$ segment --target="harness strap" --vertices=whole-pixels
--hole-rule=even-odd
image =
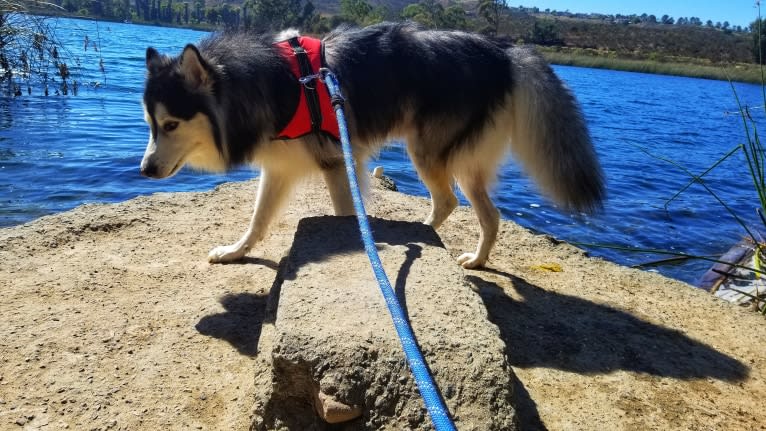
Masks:
[[[336,118],[328,92],[319,72],[321,68],[326,67],[324,59],[324,45],[320,39],[300,36],[293,38],[273,44],[279,55],[283,57],[301,89],[299,89],[299,100],[292,117],[275,135],[274,139],[295,139],[311,134],[319,138],[326,134],[335,140],[339,140],[339,130]]]
[[[321,132],[322,117],[319,100],[319,96],[316,90],[316,86],[309,85],[309,82],[302,85],[306,99],[307,105],[310,115],[312,132],[317,133]],[[316,73],[313,69],[307,52],[300,44],[298,37],[293,37],[287,41],[291,47],[298,62],[300,72],[302,77],[307,77]]]

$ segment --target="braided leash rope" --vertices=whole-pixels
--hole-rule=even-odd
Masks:
[[[375,245],[358,183],[355,164],[352,153],[343,107],[344,100],[340,92],[340,87],[336,77],[329,69],[321,68],[319,74],[306,78],[315,78],[323,80],[330,94],[338,123],[346,170],[358,223],[365,249],[396,329],[408,363],[433,424],[437,431],[456,431],[448,410],[433,379],[415,339],[414,334],[407,318],[385,273]],[[310,79],[305,82],[301,81],[305,85]]]

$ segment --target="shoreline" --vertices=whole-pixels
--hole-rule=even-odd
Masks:
[[[687,61],[661,60],[630,58],[621,57],[615,53],[605,53],[577,48],[561,49],[557,47],[552,47],[535,46],[549,63],[559,65],[630,72],[643,73],[691,78],[739,82],[753,84],[763,84],[762,68],[755,64],[738,63],[732,64],[716,64],[705,62],[699,59],[691,59]]]

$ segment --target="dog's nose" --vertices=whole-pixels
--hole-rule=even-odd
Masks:
[[[156,165],[152,164],[141,164],[140,169],[140,173],[142,176],[151,178],[156,177],[157,173],[157,169]]]

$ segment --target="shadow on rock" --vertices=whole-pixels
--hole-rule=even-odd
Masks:
[[[525,386],[513,372],[512,374],[513,396],[513,400],[516,411],[519,428],[525,431],[547,431],[547,427],[543,423],[540,417],[536,402],[532,398]]]
[[[220,301],[226,311],[218,314],[203,317],[195,327],[202,334],[227,341],[242,354],[250,356],[256,356],[261,329],[267,314],[268,295],[260,295],[247,293],[225,295]]]
[[[293,248],[290,255],[292,263],[283,275],[285,279],[294,279],[297,272],[304,264],[321,262],[333,256],[364,251],[356,216],[324,216],[304,218],[299,222],[295,238],[301,237],[310,238],[313,244],[322,244],[322,247],[307,247]],[[406,253],[407,259],[396,280],[397,284],[404,283],[413,261],[420,256],[422,248],[413,244],[418,243],[440,247],[444,247],[443,243],[432,227],[421,223],[380,219],[375,217],[369,217],[369,223],[375,243],[380,247],[391,246],[405,246],[409,249]],[[344,240],[337,240],[340,235]]]
[[[491,319],[499,328],[507,347],[507,355],[511,365],[522,368],[545,367],[586,374],[602,374],[622,370],[680,379],[712,378],[728,381],[740,381],[748,375],[748,368],[740,362],[698,341],[693,340],[679,331],[649,323],[623,311],[575,297],[547,291],[520,278],[501,271],[489,270],[486,276],[471,275],[466,278],[476,286],[488,310]],[[491,273],[506,277],[523,300],[514,300],[496,283],[489,280]]]

